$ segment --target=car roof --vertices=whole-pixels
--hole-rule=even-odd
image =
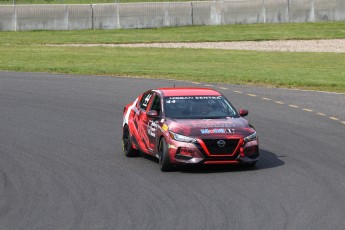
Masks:
[[[218,91],[208,88],[187,87],[179,87],[177,88],[159,88],[158,90],[162,92],[163,94],[163,96],[221,96],[221,95]]]

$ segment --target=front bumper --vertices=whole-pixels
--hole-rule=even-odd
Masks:
[[[205,145],[205,143],[201,140],[195,143],[185,143],[172,140],[171,141],[168,147],[170,158],[171,163],[176,164],[203,164],[207,165],[214,164],[239,164],[243,163],[248,164],[252,164],[259,160],[259,149],[257,140],[246,143],[241,139],[239,139],[237,145],[233,147],[233,152],[218,153],[220,152],[215,153],[208,149],[213,149]]]

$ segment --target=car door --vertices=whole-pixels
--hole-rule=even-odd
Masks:
[[[138,133],[138,143],[142,151],[148,153],[152,152],[149,150],[151,149],[149,145],[150,141],[148,130],[148,124],[150,119],[147,117],[147,113],[148,109],[152,103],[154,96],[154,92],[150,91],[145,93],[144,93],[139,103],[138,113],[134,120],[134,121],[137,125]]]
[[[159,95],[160,94],[155,93],[153,96],[152,102],[149,106],[149,109],[146,111],[156,111],[158,115],[158,117],[152,118],[147,118],[147,123],[148,143],[149,151],[151,151],[154,155],[154,151],[156,148],[158,135],[157,135],[160,118],[162,113],[161,106],[161,99]]]

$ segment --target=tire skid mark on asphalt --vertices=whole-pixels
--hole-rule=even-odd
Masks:
[[[300,108],[304,111],[312,113],[314,113],[317,115],[326,117],[327,115],[323,113],[314,111],[314,110],[306,108],[301,108],[300,106],[291,104],[288,104],[289,107],[297,109]],[[310,90],[293,89],[289,89],[289,90],[300,91],[306,91],[319,92],[331,94],[345,94],[343,93],[329,92]],[[277,104],[283,105],[287,104],[285,103],[280,101],[276,101],[272,99],[264,97],[263,97],[260,99],[267,101],[271,101]],[[336,117],[332,116],[328,116],[328,118],[335,121],[339,121],[341,123],[345,125],[345,121],[340,121],[340,119]],[[235,90],[231,90],[232,92],[240,94],[244,94],[243,93],[242,91]],[[258,96],[254,94],[247,94],[247,96],[256,97]],[[228,88],[224,87],[218,87],[221,89],[225,90],[229,90]],[[202,84],[205,86],[211,86],[213,85]],[[200,84],[202,83],[192,82],[194,84]]]

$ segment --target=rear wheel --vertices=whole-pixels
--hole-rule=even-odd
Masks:
[[[162,138],[159,143],[159,149],[158,147],[159,155],[159,162],[161,171],[165,172],[167,171],[171,171],[173,168],[172,164],[170,162],[168,152],[168,147],[166,142],[164,138]]]
[[[133,144],[131,138],[128,126],[126,124],[123,129],[123,135],[122,139],[123,149],[123,154],[124,152],[125,156],[130,157],[138,156],[139,152],[138,150],[133,148]]]

